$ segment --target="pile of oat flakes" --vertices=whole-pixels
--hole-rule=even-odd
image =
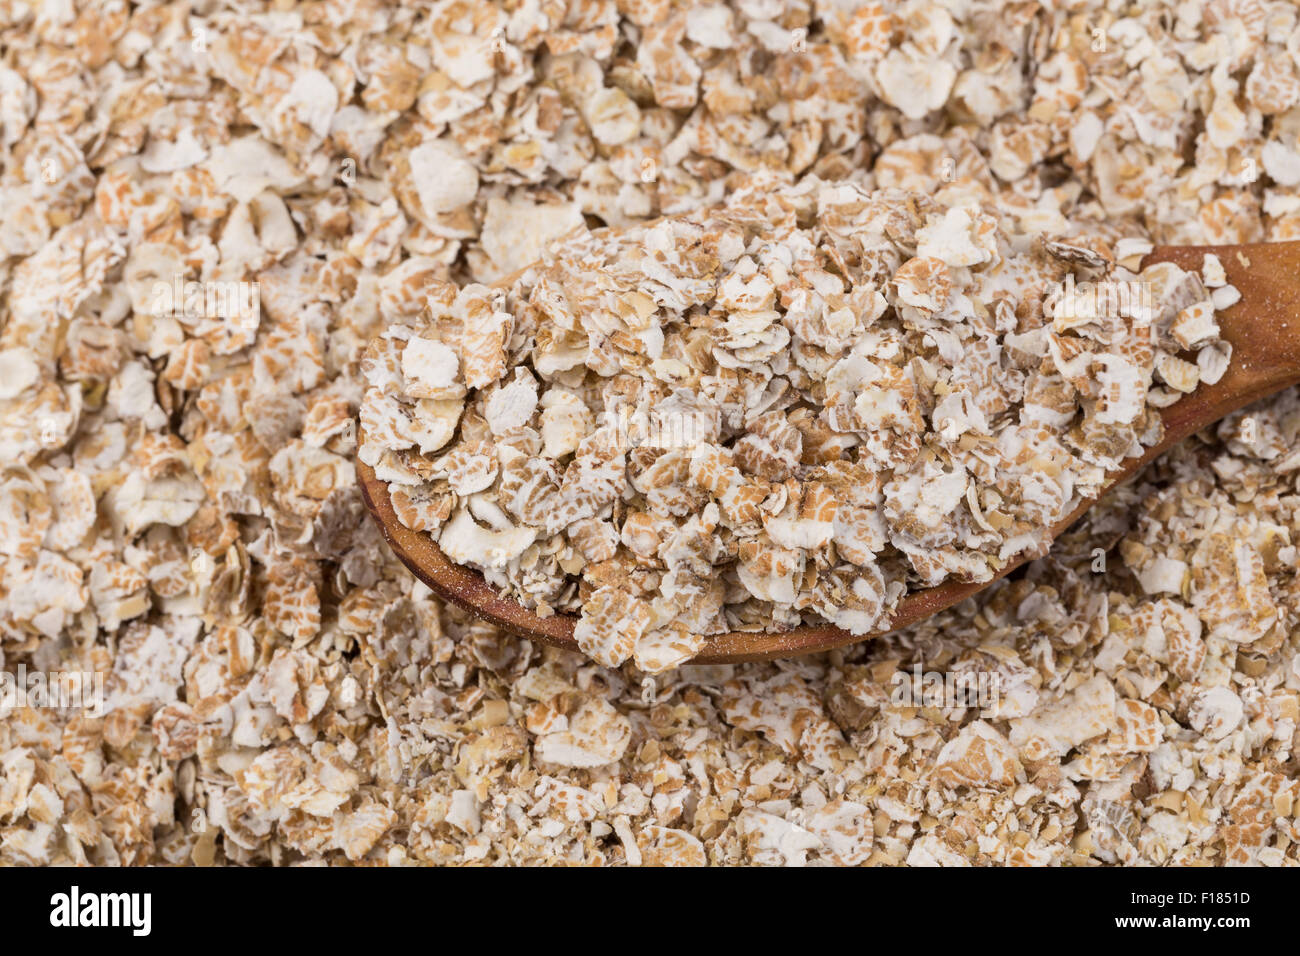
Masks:
[[[1225,373],[1232,349],[1220,339],[1215,305],[1240,299],[1216,255],[1204,255],[1205,278],[1165,262],[1134,272],[1151,243],[1121,239],[1116,249],[1007,233],[998,217],[974,205],[946,205],[924,194],[822,182],[810,175],[794,188],[756,177],[720,205],[617,230],[574,230],[509,284],[437,288],[420,323],[388,326],[365,350],[358,456],[387,487],[398,521],[434,540],[449,560],[479,569],[494,588],[541,614],[579,611],[574,634],[579,649],[599,663],[661,673],[709,649],[710,634],[830,623],[858,636],[885,630],[904,593],[953,580],[987,582],[1016,559],[1044,554],[1056,527],[1125,463],[1165,437],[1158,410]]]
[[[536,259],[547,241],[579,225],[621,225],[720,201],[740,174],[766,173],[931,192],[959,182],[1032,233],[1223,244],[1300,237],[1300,41],[1292,2],[1157,2],[800,4],[483,3],[13,3],[0,5],[0,245],[0,651],[5,669],[104,672],[109,706],[102,718],[41,709],[0,710],[0,863],[588,862],[939,863],[1290,862],[1296,855],[1294,740],[1300,705],[1296,644],[1300,402],[1292,390],[1188,441],[1102,506],[1021,577],[905,633],[841,652],[780,663],[678,669],[649,681],[631,665],[612,671],[502,635],[433,600],[387,553],[358,500],[352,462],[364,343],[390,324],[415,321],[435,283],[490,282]],[[926,671],[995,673],[1001,698],[995,711],[897,704],[891,680],[920,662]],[[176,278],[258,284],[257,321],[157,309],[156,287]]]

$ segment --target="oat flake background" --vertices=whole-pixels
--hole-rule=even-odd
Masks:
[[[646,682],[632,664],[612,671],[499,634],[434,600],[386,551],[362,507],[352,471],[362,348],[387,325],[415,321],[431,289],[491,281],[535,260],[548,241],[579,225],[621,225],[720,201],[743,173],[975,194],[1031,231],[1108,240],[1137,234],[1165,244],[1300,239],[1300,34],[1291,0],[1163,3],[824,2],[344,2],[3,2],[0,12],[0,651],[5,670],[98,672],[105,676],[106,710],[99,718],[34,708],[0,708],[0,863],[899,863],[922,864],[1293,863],[1295,848],[1300,403],[1292,390],[1201,433],[1109,499],[1022,576],[917,628],[841,652],[773,664],[683,668]],[[920,663],[925,671],[996,673],[998,709],[905,706],[890,699],[892,677]],[[179,277],[217,291],[256,283],[257,310],[159,309],[157,292]]]

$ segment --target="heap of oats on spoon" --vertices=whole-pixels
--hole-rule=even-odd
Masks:
[[[716,207],[626,229],[571,234],[542,262],[494,286],[439,287],[419,324],[390,326],[367,349],[359,458],[384,483],[400,523],[429,537],[452,562],[479,570],[492,587],[537,615],[578,614],[573,636],[585,654],[610,667],[630,659],[649,673],[673,667],[700,653],[715,635],[829,624],[856,635],[882,631],[905,595],[949,581],[987,582],[1024,556],[1044,551],[1058,522],[1106,486],[1109,474],[1163,439],[1159,410],[1225,374],[1231,353],[1215,317],[1240,297],[1212,255],[1197,274],[1165,261],[1136,271],[1151,243],[1016,236],[980,205],[944,205],[925,195],[808,180],[793,188],[756,180]]]

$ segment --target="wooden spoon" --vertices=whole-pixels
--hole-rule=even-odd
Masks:
[[[1159,247],[1144,259],[1144,266],[1165,260],[1188,270],[1200,270],[1206,252],[1218,255],[1230,281],[1242,294],[1241,301],[1218,315],[1222,338],[1233,345],[1228,370],[1215,385],[1204,385],[1161,412],[1165,428],[1165,439],[1108,476],[1107,489],[1134,475],[1169,447],[1236,410],[1300,382],[1300,241],[1233,246]],[[485,621],[534,640],[576,650],[573,634],[577,617],[564,614],[541,618],[515,601],[499,597],[478,572],[452,563],[426,534],[407,529],[395,516],[386,483],[377,479],[372,469],[358,461],[357,470],[364,499],[394,552],[414,574],[442,598],[467,608]],[[724,663],[777,658],[827,650],[901,629],[976,594],[1027,561],[1031,555],[1022,554],[989,581],[974,583],[951,582],[905,595],[885,630],[859,636],[829,625],[810,625],[779,632],[733,632],[711,637],[695,663]],[[1060,535],[1096,501],[1087,499],[1052,529],[1052,539]]]

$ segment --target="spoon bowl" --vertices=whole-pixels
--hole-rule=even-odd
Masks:
[[[1218,383],[1201,386],[1160,412],[1165,430],[1164,439],[1107,476],[1106,490],[1130,478],[1173,445],[1239,409],[1300,382],[1300,241],[1230,246],[1159,246],[1143,261],[1143,266],[1166,261],[1192,271],[1201,268],[1205,254],[1215,253],[1242,299],[1217,315],[1223,340],[1233,346],[1228,368]],[[373,469],[358,461],[356,466],[363,499],[397,557],[441,598],[466,608],[485,621],[536,641],[577,651],[574,629],[578,617],[560,613],[543,618],[512,599],[501,598],[477,571],[452,563],[428,534],[402,526],[394,511],[386,483],[376,477]],[[806,625],[782,631],[737,631],[710,637],[704,650],[691,661],[704,664],[774,659],[827,650],[865,640],[909,626],[980,592],[1038,555],[1027,552],[1016,557],[987,582],[950,582],[905,594],[886,628],[859,636],[830,625]],[[1058,537],[1095,503],[1096,498],[1085,500],[1051,529],[1051,539]]]

